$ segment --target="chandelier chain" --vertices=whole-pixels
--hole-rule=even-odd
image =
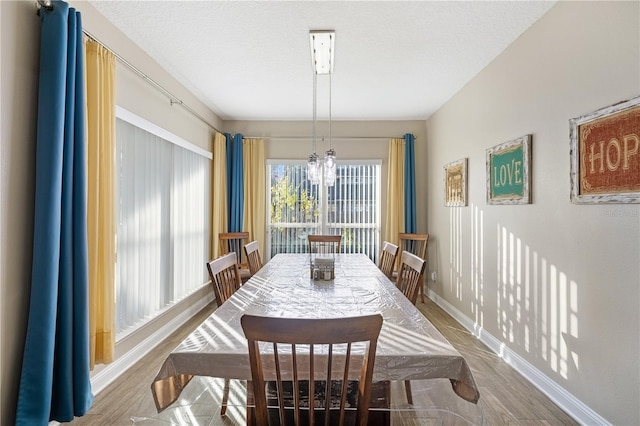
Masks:
[[[313,74],[313,154],[316,155],[316,141],[317,135],[316,131],[317,113],[317,74],[315,71]]]
[[[332,116],[332,74],[329,74],[329,146],[332,151],[332,136],[331,134]]]

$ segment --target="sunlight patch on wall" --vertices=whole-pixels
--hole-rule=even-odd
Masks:
[[[484,328],[483,305],[483,300],[484,252],[484,216],[483,211],[476,206],[471,204],[472,213],[471,218],[471,276],[471,280],[473,299],[471,302],[471,310],[475,318],[474,319],[476,324]]]
[[[579,371],[579,356],[576,351],[571,349],[571,345],[576,341],[579,335],[578,332],[578,285],[576,281],[571,280],[569,289],[570,293],[569,302],[570,313],[569,320],[569,330],[568,337],[564,336],[565,342],[569,345],[569,349],[574,365],[576,371]]]
[[[571,372],[577,372],[579,355],[577,351],[578,327],[578,284],[572,280],[559,267],[540,255],[520,238],[498,223],[497,228],[497,263],[496,277],[498,281],[496,300],[498,327],[501,333],[501,338],[511,346],[521,347],[527,352],[545,361],[552,371],[567,380]]]
[[[450,289],[457,299],[461,301],[463,300],[462,286],[464,281],[463,278],[463,267],[462,242],[463,240],[461,216],[462,217],[461,207],[451,207],[449,215],[449,243],[450,250],[449,257],[451,260],[449,266],[449,277]]]

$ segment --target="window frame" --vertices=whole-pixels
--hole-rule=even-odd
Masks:
[[[208,162],[205,168],[204,184],[206,197],[210,197],[210,176],[213,157],[212,153],[192,143],[119,106],[116,106],[116,120],[120,120],[177,147],[202,157]],[[203,280],[199,283],[193,284],[193,288],[187,290],[181,295],[173,297],[171,301],[148,315],[138,318],[135,323],[119,330],[118,309],[121,301],[118,297],[119,282],[120,278],[118,264],[122,257],[118,251],[118,243],[116,243],[116,258],[114,282],[116,289],[115,305],[116,323],[116,343],[135,333],[154,319],[162,315],[178,303],[199,291],[208,284],[206,269],[204,265],[210,254],[210,246],[208,242],[210,238],[206,236],[205,250],[207,259],[203,262],[202,273]],[[119,178],[116,174],[114,193],[116,199],[114,215],[118,221],[120,217],[120,209]],[[205,207],[205,216],[203,224],[210,234],[211,226],[211,217],[210,198],[204,201]],[[114,153],[116,157],[115,169],[118,174],[120,167],[117,156],[118,150],[118,141],[116,141],[116,149]],[[171,289],[159,289],[163,292],[176,289],[176,283],[172,280]],[[116,241],[118,241],[120,228],[116,223]],[[173,270],[175,263],[169,266]],[[174,252],[169,257],[174,259]],[[184,155],[183,151],[177,155]],[[170,235],[170,241],[174,241]]]
[[[382,202],[381,197],[382,163],[382,159],[341,159],[336,162],[338,168],[342,166],[376,166],[377,174],[377,180],[375,183],[375,199],[378,200],[374,213],[377,219],[373,227],[374,235],[374,249],[370,256],[376,263],[381,242]],[[271,198],[271,170],[272,166],[284,165],[285,166],[294,165],[306,167],[306,160],[300,159],[267,159],[265,170],[266,175],[265,182],[265,189],[267,206],[265,220],[266,237],[265,248],[266,259],[271,259],[272,227],[270,214]],[[328,232],[328,230],[337,226],[342,229],[347,228],[371,228],[371,226],[363,225],[357,223],[337,222],[330,222],[328,211],[329,200],[327,187],[325,187],[321,177],[321,181],[318,185],[318,190],[320,217],[318,222],[317,229],[322,233]],[[294,228],[305,228],[310,227],[309,224],[301,224],[288,224]]]

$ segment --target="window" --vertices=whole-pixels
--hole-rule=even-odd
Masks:
[[[270,206],[268,227],[269,233],[267,252],[270,256],[280,253],[304,253],[308,251],[307,235],[316,233],[341,234],[343,238],[341,249],[343,253],[365,253],[376,262],[380,243],[380,179],[381,161],[372,161],[340,162],[337,167],[337,176],[335,186],[311,185],[306,176],[306,163],[285,161],[269,160],[267,166],[269,187],[268,200]]]
[[[192,293],[207,282],[205,265],[209,255],[210,214],[209,209],[209,187],[211,154],[123,110],[118,108],[116,127],[117,252],[116,273],[116,334],[121,338],[171,305]]]

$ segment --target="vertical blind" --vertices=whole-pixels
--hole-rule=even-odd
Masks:
[[[185,147],[189,145],[183,141],[178,145],[118,117],[116,125],[117,213],[116,310],[116,331],[119,338],[146,322],[166,308],[197,290],[207,281],[205,265],[209,255],[210,216],[209,207],[210,158]]]
[[[280,253],[307,253],[307,235],[319,233],[320,201],[322,185],[312,185],[307,176],[306,163],[288,163],[284,162],[279,164],[268,164],[267,170],[270,187],[268,192],[270,209],[269,218],[269,230],[270,236],[267,251],[272,257]]]
[[[334,186],[312,185],[306,177],[306,163],[280,160],[269,160],[267,166],[269,188],[268,192],[270,209],[268,226],[269,234],[267,253],[271,257],[279,253],[304,253],[308,252],[307,234],[338,234],[343,236],[341,250],[345,253],[365,253],[376,262],[380,245],[380,187],[381,161],[369,161],[343,162],[338,164],[336,182]]]
[[[327,187],[327,211],[326,220],[329,233],[341,234],[343,237],[341,247],[344,253],[365,253],[376,263],[380,244],[380,164],[376,163],[367,164],[351,163],[338,165],[336,183],[333,187]]]

